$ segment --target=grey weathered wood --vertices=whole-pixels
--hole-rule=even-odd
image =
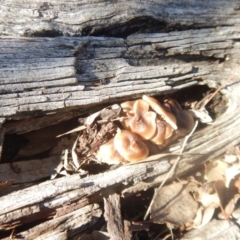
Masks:
[[[17,162],[13,163],[14,169],[18,169],[20,173],[15,173],[12,169],[10,165],[10,163],[0,164],[0,181],[2,182],[7,181],[11,179],[14,179],[15,184],[19,183],[23,183],[36,181],[51,176],[49,175],[53,174],[55,169],[58,165],[61,160],[61,156],[53,156],[43,159],[39,159],[24,161]]]
[[[234,73],[236,75],[222,92],[228,100],[228,110],[210,126],[194,134],[190,140],[185,151],[189,153],[200,153],[204,155],[191,155],[183,157],[174,176],[179,176],[194,169],[204,162],[225,152],[228,147],[239,143],[239,108],[240,104],[239,89],[240,72],[239,67],[240,58],[239,29],[240,22],[239,13],[240,5],[238,0],[194,1],[183,0],[138,2],[134,1],[109,2],[103,1],[53,1],[49,3],[41,0],[33,1],[12,0],[10,1],[0,1],[0,107],[0,124],[5,126],[6,133],[22,133],[45,127],[97,109],[98,105],[138,97],[143,94],[162,95],[188,86],[206,84],[210,87],[217,87]],[[36,220],[56,216],[54,211],[67,203],[72,204],[76,201],[84,201],[88,196],[100,202],[99,192],[109,191],[123,184],[127,184],[122,194],[126,195],[155,186],[161,182],[170,168],[169,158],[165,158],[161,161],[121,167],[115,170],[81,179],[78,175],[60,178],[8,193],[0,198],[1,210],[0,217],[1,229],[12,229],[22,223],[30,223],[34,215]],[[130,25],[130,20],[141,21],[155,20],[155,26],[151,26],[151,21],[144,25],[145,33],[131,35],[126,38],[119,37],[124,28]],[[29,38],[25,36],[36,36],[45,34],[72,36],[76,37],[39,38]],[[46,235],[42,237],[35,227],[34,233],[45,239]],[[24,236],[29,237],[31,229]],[[16,122],[10,122],[5,120],[19,120]],[[50,211],[44,216],[46,208]],[[109,33],[109,37],[100,37]],[[58,231],[54,237],[60,237]],[[88,205],[87,201],[80,206]],[[70,228],[66,226],[63,231]],[[66,237],[65,232],[61,237]]]
[[[169,33],[147,34],[137,34],[130,36],[125,40],[120,38],[93,37],[73,38],[59,37],[55,39],[29,38],[20,39],[12,38],[2,38],[0,43],[5,54],[0,55],[0,63],[4,64],[0,74],[2,81],[2,87],[0,117],[10,119],[25,119],[30,112],[34,116],[44,113],[53,113],[58,112],[66,107],[80,107],[87,109],[91,106],[106,102],[110,103],[114,101],[137,97],[141,94],[161,94],[175,91],[184,87],[199,84],[207,84],[215,88],[223,78],[227,78],[235,69],[233,62],[237,64],[239,60],[235,55],[240,52],[240,46],[237,41],[240,36],[239,27],[230,26],[224,27],[185,31]],[[10,61],[13,56],[5,46],[9,46],[12,52],[17,45],[14,61]],[[213,58],[211,64],[206,64],[206,55]],[[29,126],[28,131],[33,130],[35,126]],[[95,83],[100,83],[100,86],[90,86]],[[216,61],[228,60],[221,64]],[[28,53],[24,54],[26,47],[28,47]],[[182,59],[172,61],[173,57]],[[38,80],[43,80],[40,85]],[[5,132],[9,132],[7,127]]]
[[[104,216],[107,223],[107,229],[111,239],[122,240],[130,240],[132,236],[130,232],[125,229],[122,217],[121,210],[120,197],[119,195],[115,193],[116,194],[111,194],[107,197],[109,198],[104,198],[104,210],[105,208]]]
[[[200,27],[198,26],[212,27],[224,25],[233,25],[239,22],[238,14],[239,12],[239,1],[235,0],[227,1],[222,0],[210,1],[189,1],[185,0],[179,1],[175,0],[170,3],[163,0],[155,0],[143,2],[135,1],[122,1],[118,2],[98,1],[80,1],[76,0],[68,1],[54,1],[48,2],[40,0],[34,1],[13,0],[11,1],[1,1],[0,16],[0,31],[5,35],[27,36],[37,34],[52,32],[56,35],[61,34],[75,35],[92,34],[110,29],[114,30],[115,25],[122,25],[131,20],[137,18],[140,20],[145,17],[146,20],[154,19],[160,26],[165,25],[170,28],[175,25],[180,24],[185,27],[189,26]]]
[[[227,220],[220,220],[214,219],[203,228],[201,229],[194,229],[184,235],[183,240],[188,240],[196,238],[196,236],[198,236],[197,240],[202,240],[206,239],[211,240],[215,240],[217,239],[222,240],[227,239],[232,240],[236,240],[240,238],[239,229],[239,221],[235,222]]]
[[[35,186],[30,187],[20,191],[20,192],[15,191],[9,195],[1,197],[0,201],[3,207],[1,212],[2,214],[16,210],[19,208],[34,204],[48,199],[48,198],[63,194],[62,200],[59,198],[57,203],[48,205],[52,208],[64,203],[66,191],[72,191],[77,190],[73,194],[69,196],[69,200],[74,199],[78,196],[82,197],[88,195],[95,193],[100,190],[112,186],[116,186],[124,182],[128,183],[134,180],[134,172],[136,169],[131,165],[127,166],[123,166],[115,170],[100,174],[91,176],[81,179],[79,175],[68,176],[53,180],[46,181]],[[138,170],[135,174],[137,177],[137,175],[143,179],[147,177],[154,176],[158,174],[166,172],[170,167],[169,163],[165,159],[162,162],[144,163],[138,165]],[[35,195],[29,198],[29,197],[34,189],[38,189]],[[18,199],[18,203],[14,202],[17,197]]]
[[[165,175],[170,168],[167,158],[159,162],[154,162],[142,163],[135,165],[124,166],[118,169],[110,171],[106,173],[97,175],[82,179],[79,179],[79,176],[72,176],[58,179],[52,181],[48,181],[36,186],[31,187],[27,189],[16,191],[1,198],[0,203],[4,210],[2,210],[1,221],[7,224],[6,218],[5,214],[11,215],[11,220],[21,218],[31,214],[32,210],[28,209],[27,205],[34,205],[44,201],[44,206],[54,208],[65,202],[67,197],[68,201],[73,201],[76,199],[80,199],[85,196],[89,196],[103,189],[110,189],[124,182],[127,186],[134,181],[135,186],[125,191],[124,194],[142,190],[155,186],[164,179]],[[177,170],[176,176],[180,176],[185,173],[197,167],[204,162],[222,154],[227,150],[229,146],[235,145],[239,142],[240,132],[236,130],[240,123],[239,111],[235,110],[239,108],[238,89],[234,85],[229,88],[229,92],[226,96],[229,100],[229,107],[227,111],[210,126],[194,134],[186,148],[186,152],[191,153],[201,153],[202,155],[184,156]],[[56,196],[58,203],[53,204]],[[33,191],[38,193],[32,197]],[[54,199],[49,200],[50,196]],[[18,202],[14,201],[17,197]],[[26,213],[23,217],[22,212]],[[149,182],[144,184],[144,181]],[[40,209],[36,211],[42,211]]]
[[[62,216],[57,217],[54,219],[45,222],[34,227],[27,231],[21,232],[20,236],[26,239],[36,239],[40,240],[45,239],[59,239],[61,232],[65,232],[61,239],[69,239],[73,238],[77,234],[82,232],[93,225],[98,221],[102,214],[101,210],[97,204],[92,204],[79,209],[75,209],[69,213],[68,212]],[[65,231],[66,228],[69,231]]]

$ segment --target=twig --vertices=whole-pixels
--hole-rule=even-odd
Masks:
[[[170,153],[162,153],[154,155],[152,155],[141,161],[124,164],[127,165],[132,165],[141,164],[145,162],[159,161],[162,158],[169,156],[181,156],[198,155],[205,155],[201,153],[185,153],[174,152]]]
[[[171,174],[175,171],[175,169],[181,158],[181,155],[179,156],[178,157],[168,173],[167,174],[163,181],[158,189],[159,190],[160,190],[168,179]],[[187,143],[187,142],[192,135],[196,129],[198,124],[198,120],[196,120],[195,124],[192,130],[184,139],[184,141],[180,150],[179,153],[182,154]],[[154,195],[148,208],[144,217],[144,220],[146,220],[149,214],[150,210],[151,207],[155,199],[157,191],[156,192],[155,190]]]
[[[55,137],[58,138],[68,134],[76,132],[79,132],[87,128],[85,125],[82,125],[69,131],[64,133],[57,136]],[[95,121],[99,124],[102,124],[110,122],[121,121],[126,117],[117,117],[119,118],[115,118],[110,120],[104,120],[106,119]]]

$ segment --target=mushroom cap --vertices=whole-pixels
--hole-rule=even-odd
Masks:
[[[139,115],[135,114],[132,118],[129,118],[129,127],[132,132],[136,133],[142,137],[144,139],[149,139],[153,136],[156,131],[156,121],[155,123],[156,117],[156,113],[151,111],[147,112],[143,115]]]
[[[177,130],[177,134],[180,136],[184,136],[191,132],[192,128],[193,130],[194,124],[195,124],[194,119],[191,114],[190,114],[186,111],[184,110],[183,109],[179,115],[179,119],[181,119],[177,122],[179,122],[179,129]]]
[[[143,114],[149,111],[149,104],[147,102],[140,99],[138,100],[136,100],[133,106],[134,113],[137,114]]]
[[[136,162],[144,159],[148,156],[149,152],[148,148],[146,145],[137,134],[131,132],[126,130],[117,133],[114,138],[114,147],[123,158],[130,162]]]
[[[125,160],[117,151],[114,146],[114,140],[113,138],[106,143],[100,146],[99,150],[96,152],[95,156],[98,161],[106,163],[110,165],[114,164],[118,164],[122,162],[125,162]]]
[[[127,112],[125,116],[126,117],[121,120],[120,121],[124,129],[128,130],[132,130],[131,129],[130,125],[132,120],[134,116],[133,112]]]
[[[123,127],[126,129],[138,134],[144,139],[150,139],[154,134],[156,130],[156,125],[155,121],[157,116],[155,112],[151,111],[147,111],[149,110],[149,104],[144,101],[140,99],[141,100],[136,100],[133,106],[133,114],[129,113],[127,113],[127,117],[122,122]]]
[[[194,125],[194,119],[191,114],[186,111],[187,110],[182,110],[182,109],[178,103],[174,100],[173,99],[169,99],[165,102],[170,106],[171,110],[174,114],[176,116],[178,128],[177,132],[178,136],[184,136],[188,134],[193,129]]]
[[[170,123],[169,125],[166,121],[165,124],[166,124],[165,139],[166,139],[170,138],[173,134],[174,129],[170,126]]]
[[[172,136],[173,132],[173,128],[166,122],[162,120],[158,119],[157,118],[156,123],[157,128],[155,133],[151,139],[149,140],[151,141],[157,145],[163,145],[166,139],[170,138]]]
[[[178,136],[176,132],[179,130],[175,130],[177,131],[173,131],[171,136],[169,138],[165,139],[164,143],[162,145],[158,145],[159,149],[161,150],[170,144],[175,141],[179,138],[179,134]]]
[[[156,122],[156,126],[157,128],[155,133],[151,139],[149,140],[152,142],[156,144],[157,145],[162,145],[164,143],[165,139],[165,135],[166,129],[165,122],[161,120],[157,119]]]
[[[133,110],[133,106],[135,102],[136,101],[126,101],[120,104],[120,105],[124,112],[127,112]]]
[[[147,96],[148,95],[143,95],[142,98],[145,101],[150,105],[150,107],[168,123],[169,123],[171,127],[175,130],[178,128],[176,124],[176,122],[177,122],[175,117],[174,114],[166,110],[155,98]]]

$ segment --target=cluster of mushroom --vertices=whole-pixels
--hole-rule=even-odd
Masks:
[[[122,103],[121,106],[124,117],[121,123],[124,129],[119,131],[111,140],[101,146],[96,154],[96,158],[100,161],[110,164],[117,164],[123,162],[136,162],[145,159],[149,154],[148,142],[153,143],[161,149],[179,137],[184,136],[190,132],[194,125],[194,121],[191,115],[186,111],[181,109],[180,105],[175,101],[171,99],[166,100],[162,106],[155,98],[144,95],[141,99],[134,101],[127,101]]]

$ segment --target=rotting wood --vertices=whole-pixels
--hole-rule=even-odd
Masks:
[[[0,124],[10,119],[21,120],[4,124],[7,133],[32,131],[87,113],[101,103],[111,104],[113,101],[138,97],[143,94],[162,95],[188,86],[206,84],[210,87],[216,88],[234,72],[236,76],[222,91],[228,100],[228,111],[212,125],[194,134],[186,148],[187,152],[202,153],[202,156],[183,156],[175,175],[179,176],[195,168],[204,162],[225,152],[229,146],[239,144],[239,93],[239,17],[240,4],[237,0],[226,1],[220,0],[208,2],[190,1],[153,1],[145,3],[132,1],[111,3],[92,1],[79,2],[75,1],[68,3],[60,1],[49,4],[40,0],[34,1],[3,2],[0,7],[0,19],[1,45],[0,66],[7,69],[1,71],[2,80],[0,100],[1,104]],[[79,180],[79,176],[47,181],[44,189],[37,185],[10,193],[0,199],[4,204],[10,199],[13,208],[7,208],[1,219],[7,228],[12,229],[22,220],[29,222],[33,213],[37,213],[35,220],[49,217],[62,204],[71,203],[100,192],[125,183],[122,194],[126,195],[156,186],[163,180],[169,167],[168,158],[164,158],[161,163],[143,163],[139,165],[121,167],[118,171],[114,170]],[[3,35],[27,36],[50,35],[103,35],[114,36],[114,29],[124,29],[131,20],[141,21],[141,17],[145,20],[152,19],[157,22],[157,29],[152,28],[156,34],[134,34],[125,39],[119,38],[121,31],[116,33],[117,38],[101,37],[86,37],[30,38],[4,37]],[[131,169],[132,177],[122,176],[115,183],[116,173],[126,174],[126,168]],[[12,76],[17,83],[19,71],[22,84],[5,82],[8,76]],[[33,199],[30,206],[28,201],[24,202],[24,194],[30,199],[41,190],[37,199]],[[55,232],[57,237],[67,238],[67,230],[63,228],[63,234]],[[46,204],[49,208],[49,215],[42,215]],[[15,200],[22,196],[19,206]],[[181,25],[178,33],[174,25]],[[37,79],[43,80],[41,85],[37,83]],[[183,31],[184,27],[195,30]],[[54,183],[59,183],[52,192]],[[79,189],[80,184],[85,184],[83,189]],[[54,78],[57,70],[58,78]],[[94,184],[86,188],[86,184]],[[44,76],[44,71],[50,75]],[[135,171],[140,167],[141,171]]]
[[[105,211],[104,216],[107,223],[107,229],[111,239],[122,240],[130,240],[132,236],[131,235],[130,231],[125,227],[124,228],[124,223],[121,214],[121,210],[120,197],[119,195],[115,193],[116,194],[111,194],[107,197],[109,198],[104,198],[104,207]]]
[[[79,234],[96,223],[102,215],[102,210],[100,209],[98,204],[91,204],[93,205],[88,205],[79,209],[74,210],[69,213],[62,215],[64,216],[57,217],[53,219],[40,224],[32,228],[28,231],[22,232],[16,235],[17,239],[19,237],[26,239],[58,239],[60,233],[67,229],[69,230],[64,234],[64,239],[69,239],[73,238],[76,234],[80,235]]]
[[[134,182],[135,186],[133,186],[134,190],[139,191],[155,186],[164,179],[164,175],[170,168],[168,161],[164,160],[159,161],[161,162],[142,163],[135,165],[124,166],[108,172],[86,178],[80,179],[78,175],[67,177],[45,182],[39,185],[15,192],[1,198],[0,202],[3,207],[5,213],[12,216],[10,219],[14,219],[13,215],[17,216],[16,221],[20,216],[16,212],[28,205],[33,205],[45,201],[44,205],[54,208],[65,202],[66,195],[69,202],[78,199],[87,194],[90,195],[104,189],[110,189],[125,182],[126,186],[128,186]],[[238,89],[230,91],[229,102],[229,107],[226,113],[210,126],[201,131],[194,134],[185,150],[189,153],[193,152],[203,154],[199,156],[184,156],[177,169],[176,176],[179,176],[198,166],[207,160],[224,153],[228,147],[238,143],[240,133],[236,129],[239,124],[240,118],[236,110],[239,105],[239,100],[235,96],[237,95]],[[59,200],[57,205],[53,204],[55,197]],[[32,191],[37,192],[33,197],[28,198],[32,193]],[[151,180],[154,182],[146,183],[144,185],[144,180],[148,182]],[[122,193],[124,194],[130,191],[129,189]],[[134,191],[130,187],[131,195]],[[18,203],[14,202],[16,198],[18,198]],[[5,215],[3,213],[1,222],[3,220]],[[50,197],[54,198],[51,200],[46,200]],[[230,123],[232,124],[227,127],[225,126]]]
[[[0,180],[1,182],[13,179],[15,184],[19,183],[23,183],[36,181],[51,176],[49,175],[53,174],[55,169],[61,160],[61,156],[53,156],[43,159],[39,159],[24,161],[17,162],[13,163],[14,170],[15,169],[21,170],[18,172],[20,173],[15,173],[12,169],[9,163],[1,164],[0,167]]]
[[[221,240],[227,239],[231,240],[235,240],[240,238],[239,229],[239,220],[237,220],[237,223],[227,220],[220,220],[214,219],[206,226],[202,229],[194,229],[184,235],[182,239],[185,240],[189,240],[195,238],[197,235],[199,240],[207,239],[212,240],[218,239]]]
[[[30,208],[35,206],[36,209],[39,209],[39,203],[40,205],[40,211],[43,206],[53,209],[62,205],[67,201],[71,202],[93,194],[102,191],[105,189],[110,189],[117,186],[121,186],[122,183],[129,184],[135,181],[143,180],[147,177],[155,176],[168,170],[170,166],[166,160],[162,160],[164,161],[138,165],[137,170],[132,166],[124,166],[115,170],[83,178],[82,180],[78,174],[77,174],[43,182],[39,184],[22,190],[16,191],[10,194],[1,197],[0,202],[3,207],[0,217],[0,223],[6,223],[10,220],[16,219],[32,214]],[[19,212],[21,208],[27,209],[24,211]],[[6,213],[8,213],[8,218],[4,218]],[[36,193],[32,197],[32,192]],[[17,197],[18,202],[14,201]],[[27,215],[20,215],[25,214]]]
[[[240,60],[231,56],[240,52],[240,47],[237,41],[240,37],[239,27],[220,27],[216,29],[209,29],[182,31],[180,36],[179,32],[151,34],[137,34],[130,36],[125,40],[120,38],[94,37],[71,38],[59,37],[55,39],[30,38],[27,42],[16,39],[2,38],[3,51],[8,51],[5,46],[9,46],[14,52],[14,47],[17,43],[18,49],[14,56],[16,61],[11,62],[12,54],[7,53],[0,56],[0,63],[6,67],[2,72],[2,86],[5,92],[1,94],[1,116],[10,119],[21,119],[26,118],[30,112],[33,117],[48,113],[56,114],[68,106],[70,112],[79,106],[84,109],[106,102],[111,103],[118,100],[137,97],[141,94],[160,94],[172,92],[188,86],[200,84],[207,84],[211,87],[216,87],[223,78],[227,78],[230,69],[234,70],[227,61],[219,65],[218,60],[221,61],[227,58],[236,63]],[[4,76],[12,75],[18,80],[19,71],[23,73],[21,82],[29,82],[37,70],[38,76],[35,81],[35,86],[31,86],[31,91],[26,91],[28,87],[26,83],[17,88],[4,84],[6,80]],[[48,75],[47,88],[43,89],[45,83],[37,84],[37,79],[45,79]],[[75,70],[76,74],[72,71],[63,71],[65,66]],[[101,83],[97,86],[87,87],[88,83],[96,83]],[[215,60],[210,64],[204,64],[207,59]],[[63,46],[72,46],[64,52]],[[27,55],[23,55],[24,49],[28,47]],[[54,80],[50,73],[46,75],[45,71],[52,71]],[[174,56],[181,58],[170,62]],[[18,89],[18,94],[14,96],[14,89]],[[208,45],[213,44],[212,51]],[[54,51],[55,56],[48,55]],[[33,125],[27,131],[33,130]],[[220,41],[221,45],[214,45]],[[162,41],[169,43],[164,45]],[[7,126],[5,132],[9,132]],[[55,75],[56,71],[59,76]]]
[[[195,29],[202,26],[209,27],[214,27],[224,25],[233,25],[239,22],[238,14],[239,8],[239,1],[235,0],[226,1],[222,0],[218,0],[209,2],[189,1],[183,0],[179,2],[178,0],[171,1],[171,4],[163,0],[154,0],[145,2],[127,1],[116,2],[100,1],[84,1],[80,2],[75,0],[68,2],[64,1],[44,2],[42,0],[32,1],[15,0],[8,2],[2,1],[0,10],[1,14],[0,29],[3,35],[27,36],[50,35],[50,36],[69,35],[86,35],[102,33],[115,35],[125,34],[127,23],[135,20],[134,24],[140,27],[142,24],[147,32],[147,28],[156,31],[163,28],[172,28],[176,25],[185,28],[194,25]]]

